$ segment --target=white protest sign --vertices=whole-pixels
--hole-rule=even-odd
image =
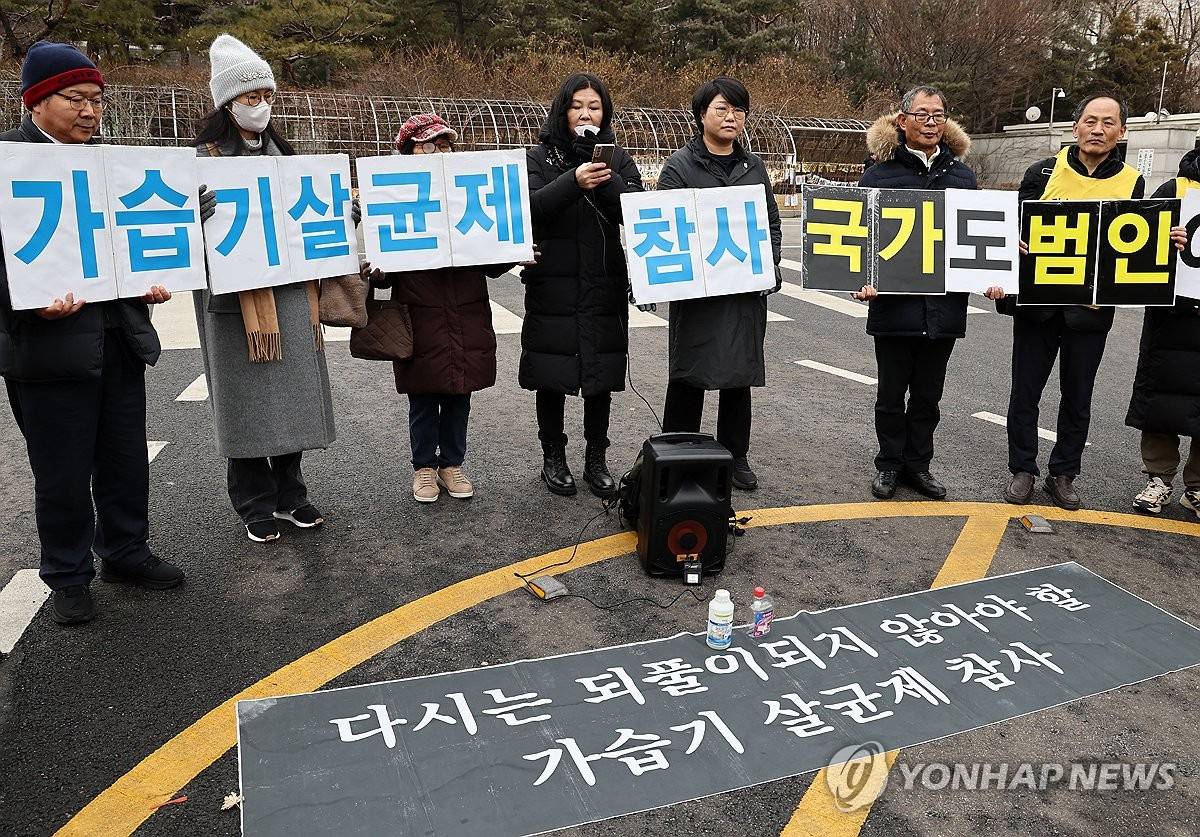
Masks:
[[[704,264],[697,228],[697,189],[680,189],[627,193],[620,195],[625,228],[625,247],[633,296],[637,304],[647,304],[705,297]]]
[[[355,164],[358,180],[366,260],[379,270],[399,272],[447,267],[452,263],[448,215],[446,209],[444,154],[418,155],[414,154],[356,158]]]
[[[990,287],[999,286],[1008,294],[1017,294],[1019,283],[1018,262],[1020,221],[1017,193],[1012,191],[951,189],[945,191],[946,292],[984,293]]]
[[[452,259],[454,265],[494,264],[530,260],[533,255],[526,155],[524,148],[505,151],[468,152],[437,155],[443,158]]]
[[[1200,189],[1189,189],[1183,196],[1179,223],[1187,229],[1189,237],[1187,249],[1180,254],[1176,269],[1176,295],[1200,300],[1200,240],[1197,240],[1200,235]]]
[[[766,290],[775,287],[776,275],[767,209],[765,189],[760,185],[701,189],[695,190],[698,236],[703,257],[705,295],[709,297]]]
[[[118,297],[117,278],[107,220],[104,164],[100,149],[94,146],[20,143],[4,142],[0,146],[0,227],[3,231],[4,255],[13,310],[43,308],[69,293],[90,303],[111,300]]]
[[[209,271],[209,285],[214,294],[236,292],[288,284],[309,277],[295,276],[291,269],[288,244],[282,222],[284,215],[277,158],[256,156],[197,158],[198,177],[216,194],[216,212],[205,224],[205,240]]]
[[[283,212],[282,221],[293,275],[296,281],[346,275],[359,272],[357,244],[351,209],[352,201],[349,157],[345,154],[301,155],[276,158],[279,169]]]
[[[107,194],[118,294],[122,298],[143,296],[153,285],[162,285],[172,292],[189,291],[207,287],[203,236],[199,220],[199,203],[195,153],[193,149],[119,146],[106,146],[101,149],[107,184]]]

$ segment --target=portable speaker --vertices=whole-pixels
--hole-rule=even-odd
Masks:
[[[640,476],[640,503],[637,527],[639,560],[644,570],[652,576],[682,575],[685,563],[701,562],[705,575],[717,574],[724,569],[730,517],[733,513],[730,499],[733,462],[731,452],[708,435],[696,433],[664,433],[650,438],[644,443]]]

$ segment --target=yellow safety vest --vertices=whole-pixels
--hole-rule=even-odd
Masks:
[[[1200,189],[1200,182],[1179,176],[1175,178],[1175,184],[1176,198],[1182,199],[1190,189]]]
[[[1067,159],[1069,148],[1064,148],[1056,156],[1056,161],[1051,175],[1041,196],[1042,200],[1084,200],[1127,199],[1131,197],[1140,174],[1138,170],[1126,163],[1122,163],[1122,169],[1112,177],[1104,178],[1088,177],[1075,171],[1070,165]]]

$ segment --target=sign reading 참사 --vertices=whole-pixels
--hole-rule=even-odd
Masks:
[[[13,309],[21,310],[45,307],[68,293],[90,302],[142,296],[155,284],[174,292],[205,287],[204,253],[200,227],[195,153],[187,149],[18,143],[0,143],[0,225],[3,229],[4,255]]]
[[[622,194],[621,201],[625,232],[625,247],[633,298],[638,305],[761,291],[775,287],[776,272],[765,191],[759,184],[701,189],[676,189]]]
[[[677,803],[820,769],[848,746],[877,741],[887,750],[924,743],[1200,664],[1200,630],[1071,562],[944,588],[775,620],[770,635],[756,640],[738,628],[732,648],[717,653],[691,634],[537,660],[291,696],[239,702],[236,710],[244,835],[403,834],[495,837],[540,833]]]

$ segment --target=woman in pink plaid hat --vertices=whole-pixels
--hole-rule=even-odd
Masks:
[[[411,315],[414,349],[412,358],[394,363],[396,391],[408,395],[410,439],[414,472],[412,488],[414,500],[428,504],[437,501],[443,488],[452,498],[465,499],[474,496],[474,487],[463,468],[471,393],[494,385],[496,377],[496,339],[492,322],[486,277],[499,277],[514,265],[507,264],[491,266],[453,267],[383,274],[364,265],[374,286],[392,289],[393,299],[406,304]],[[459,135],[439,115],[428,113],[413,116],[402,125],[395,137],[395,152],[401,154],[451,153]]]

